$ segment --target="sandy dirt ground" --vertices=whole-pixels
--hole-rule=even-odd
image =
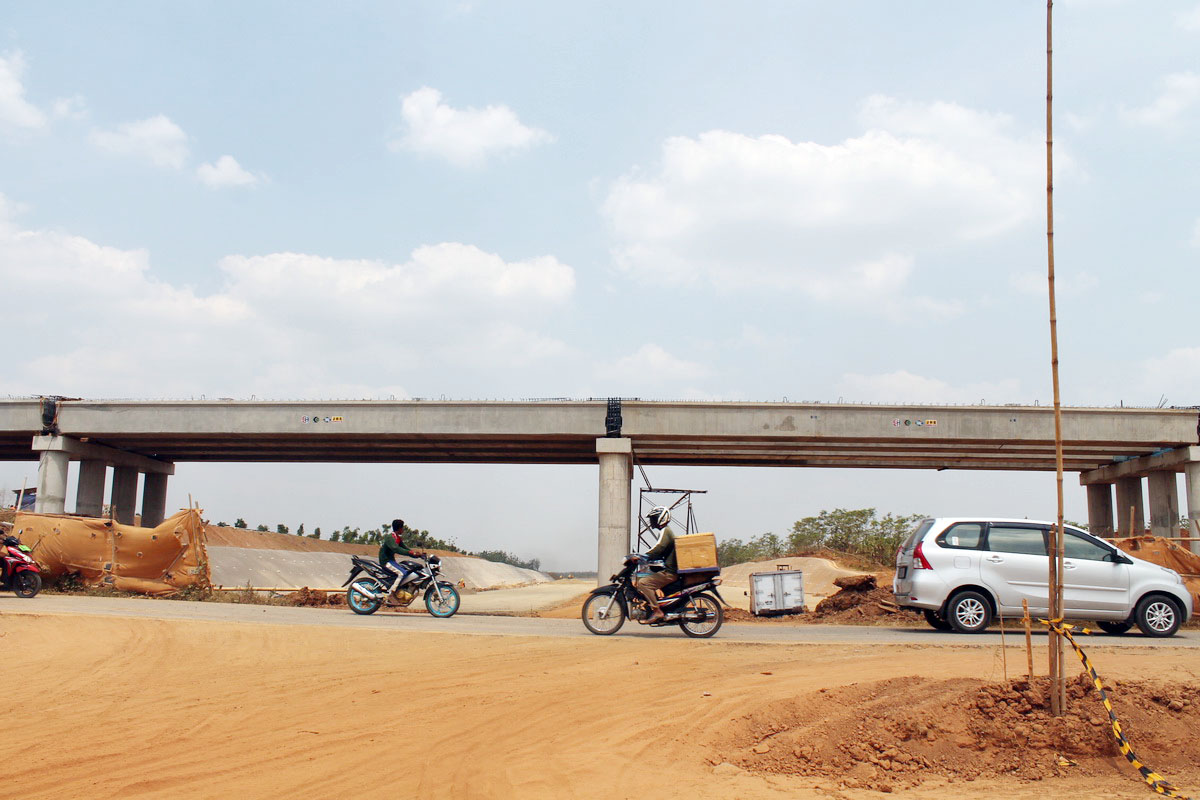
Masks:
[[[979,690],[1003,677],[996,648],[954,645],[893,647],[760,644],[633,637],[565,639],[32,614],[0,614],[0,631],[14,703],[6,717],[6,785],[25,798],[342,798],[361,792],[452,798],[766,798],[951,797],[1039,798],[1063,795],[1132,798],[1153,796],[1120,756],[1068,753],[1078,766],[1057,766],[1051,734],[1031,724],[1030,745],[1012,741],[988,751],[963,723],[974,715],[996,722],[1021,711],[1022,696],[1003,687]],[[1194,734],[1186,742],[1177,731],[1195,730],[1199,706],[1196,652],[1170,648],[1147,651],[1104,648],[1097,665],[1107,681],[1159,680],[1129,731],[1143,759],[1195,795],[1200,779]],[[900,748],[931,765],[910,771],[887,739],[904,730],[912,735]],[[867,748],[848,770],[817,750]],[[1084,696],[1073,702],[1091,704],[1079,720],[1085,725],[1101,706]],[[1037,646],[1037,664],[1045,665],[1044,645]]]

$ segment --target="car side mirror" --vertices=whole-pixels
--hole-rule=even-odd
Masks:
[[[1119,552],[1113,551],[1108,554],[1105,559],[1115,564],[1132,564],[1133,562],[1130,558]]]

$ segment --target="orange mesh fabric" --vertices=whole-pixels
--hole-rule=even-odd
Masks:
[[[47,580],[55,580],[69,574],[77,574],[85,586],[107,586],[115,589],[157,595],[170,594],[187,587],[207,585],[210,578],[205,548],[204,526],[199,510],[184,510],[169,518],[154,529],[119,524],[107,519],[24,513],[16,514],[13,529],[41,565]]]

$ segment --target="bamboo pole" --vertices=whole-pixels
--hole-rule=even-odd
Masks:
[[[1053,0],[1047,0],[1046,34],[1046,150],[1047,196],[1047,264],[1055,435],[1057,521],[1049,551],[1048,565],[1050,618],[1054,621],[1062,620],[1063,529],[1064,519],[1063,476],[1063,455],[1055,285],[1053,202],[1052,47],[1052,14]],[[1051,712],[1053,716],[1062,716],[1065,704],[1065,681],[1062,668],[1064,651],[1061,637],[1050,631],[1049,666],[1051,682]]]
[[[998,619],[1000,632],[1003,679],[1007,683],[1006,643],[1005,640],[1004,617],[998,615]]]
[[[1029,612],[1027,599],[1022,598],[1023,616],[1023,621],[1025,633],[1025,640],[1027,652],[1027,677],[1031,682],[1033,677],[1033,662],[1031,638],[1031,621]]]

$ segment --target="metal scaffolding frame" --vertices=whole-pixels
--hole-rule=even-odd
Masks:
[[[657,488],[653,487],[643,467],[637,460],[635,453],[634,461],[646,485],[639,490],[638,529],[635,550],[643,553],[658,541],[658,533],[651,528],[646,516],[650,510],[660,505],[666,506],[675,520],[679,518],[676,510],[683,506],[686,510],[683,520],[683,534],[699,533],[692,502],[692,494],[705,494],[708,490],[665,488]],[[654,495],[675,495],[673,502],[658,502]]]

